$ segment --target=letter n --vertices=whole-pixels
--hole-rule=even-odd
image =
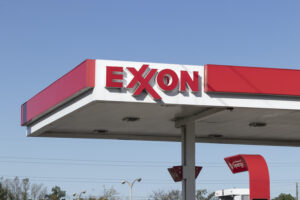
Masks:
[[[180,92],[186,92],[186,86],[188,85],[190,88],[192,92],[199,92],[199,78],[198,71],[194,71],[193,74],[193,79],[192,79],[187,71],[181,71],[181,75],[180,88]]]

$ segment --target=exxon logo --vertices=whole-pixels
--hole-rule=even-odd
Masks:
[[[126,70],[134,76],[127,85],[128,86],[124,86],[124,68],[117,66],[106,66],[106,88],[126,88],[133,91],[133,96],[139,96],[144,90],[155,100],[162,100],[162,98],[157,92],[151,83],[157,84],[161,90],[166,92],[170,91],[179,90],[179,92],[187,92],[187,85],[192,92],[199,92],[199,76],[198,71],[192,71],[192,78],[187,71],[180,71],[179,77],[176,72],[170,69],[165,69],[158,71],[158,69],[153,69],[149,68],[149,65],[145,64],[138,70],[132,67],[125,67]]]

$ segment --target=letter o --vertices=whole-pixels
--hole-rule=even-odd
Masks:
[[[165,69],[161,71],[158,73],[157,79],[157,82],[160,88],[165,91],[169,91],[173,90],[177,87],[179,80],[177,75],[173,70],[167,69]],[[170,83],[165,83],[165,77],[166,77],[172,80],[172,82]]]

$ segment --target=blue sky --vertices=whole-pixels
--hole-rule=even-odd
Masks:
[[[105,140],[32,138],[25,138],[25,128],[20,126],[20,105],[42,89],[87,58],[204,65],[209,63],[218,64],[272,67],[300,69],[300,1],[257,0],[247,1],[150,1],[80,1],[76,0],[62,1],[26,1],[0,0],[0,40],[1,94],[0,119],[1,123],[0,140],[0,176],[9,177],[18,176],[31,178],[33,182],[43,183],[49,188],[57,183],[70,194],[85,189],[90,193],[99,194],[103,185],[117,189],[123,197],[128,195],[128,187],[119,183],[122,178],[131,180],[137,177],[142,177],[143,181],[135,186],[134,194],[142,199],[154,190],[163,189],[179,189],[182,185],[173,183],[166,168],[180,163],[180,143]],[[223,160],[224,157],[240,153],[249,153],[262,154],[269,164],[272,197],[282,192],[295,194],[295,182],[300,180],[300,148],[233,145],[197,144],[197,162],[205,167],[197,180],[197,189],[205,188],[210,191],[231,187],[247,187],[248,178],[246,174],[232,175]]]

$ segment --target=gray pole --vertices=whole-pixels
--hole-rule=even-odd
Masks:
[[[187,123],[182,129],[182,159],[183,173],[182,190],[182,194],[183,200],[195,200],[195,127],[194,123]]]
[[[195,200],[195,193],[196,189],[195,178],[195,152],[196,134],[195,121],[199,120],[224,110],[219,108],[217,109],[206,109],[198,113],[184,118],[178,119],[175,122],[175,128],[182,128],[182,137],[181,141],[182,147],[182,161],[183,170],[182,193],[182,200]]]
[[[123,184],[127,183],[129,185],[130,189],[130,200],[132,200],[132,194],[133,186],[136,181],[139,182],[143,179],[139,178],[137,179],[136,179],[132,182],[130,182],[126,180],[121,181],[121,184]]]
[[[81,195],[86,193],[85,189],[84,191],[80,192],[78,199],[80,200],[81,196]]]
[[[300,200],[298,198],[298,182],[296,182],[296,200]]]
[[[133,184],[130,184],[130,200],[132,200],[132,188]]]

